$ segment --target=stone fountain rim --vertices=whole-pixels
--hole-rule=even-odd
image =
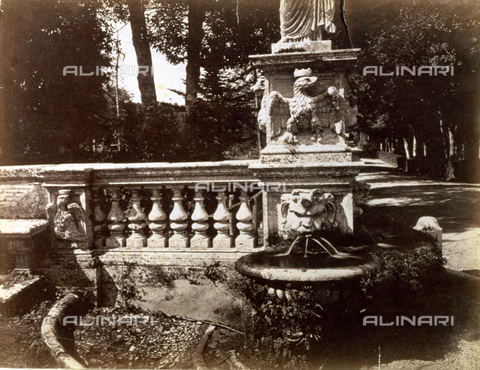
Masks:
[[[249,277],[261,279],[273,282],[303,283],[338,282],[360,277],[364,275],[370,270],[374,268],[376,264],[371,260],[367,260],[363,265],[326,268],[289,268],[270,266],[256,266],[252,263],[260,255],[271,255],[279,252],[267,251],[261,251],[244,256],[238,259],[235,264],[236,269],[242,274]]]

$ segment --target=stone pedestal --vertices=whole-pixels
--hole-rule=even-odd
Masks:
[[[251,169],[262,182],[263,186],[263,215],[264,245],[269,246],[268,239],[276,234],[285,235],[284,220],[282,213],[282,196],[290,194],[295,190],[320,190],[321,194],[332,194],[335,208],[334,227],[342,234],[353,233],[354,229],[353,213],[354,209],[353,195],[354,181],[364,162],[349,162],[345,163],[305,163],[283,164],[267,164],[259,163],[251,165]],[[279,179],[283,179],[280,183]]]
[[[268,247],[268,238],[276,234],[285,235],[292,227],[289,222],[297,225],[297,231],[330,228],[335,228],[342,234],[353,233],[354,197],[354,180],[363,163],[355,160],[346,142],[348,129],[356,124],[357,109],[355,95],[348,83],[348,71],[361,49],[331,50],[331,41],[323,40],[273,44],[272,54],[251,56],[251,60],[261,76],[255,88],[258,97],[262,93],[261,109],[258,115],[259,127],[266,132],[266,147],[262,150],[259,163],[253,164],[249,167],[263,183],[263,215],[264,245]]]
[[[302,52],[313,53],[332,52],[332,44],[331,40],[320,40],[316,41],[306,40],[307,41],[295,42],[279,42],[272,45],[272,54],[285,53]]]
[[[5,263],[9,261],[9,255],[13,257],[14,261],[11,261],[15,270],[23,270],[30,271],[37,267],[40,258],[44,251],[46,238],[46,231],[48,227],[48,220],[19,220],[21,219],[12,220],[2,219],[0,222],[0,241],[2,260],[2,274],[8,273],[9,266]]]
[[[352,162],[352,153],[350,148],[345,145],[322,145],[318,144],[306,145],[302,144],[298,145],[292,145],[272,144],[268,146],[261,151],[261,155],[260,162],[263,164],[295,164],[336,163],[348,163]]]
[[[360,49],[331,50],[330,41],[311,41],[310,43],[324,45],[313,51],[276,52],[272,54],[251,56],[250,58],[261,77],[255,88],[258,96],[262,95],[261,108],[258,117],[259,127],[266,132],[267,147],[261,151],[261,161],[265,163],[294,162],[312,163],[319,162],[350,162],[351,158],[345,138],[349,128],[356,124],[357,109],[355,93],[348,83],[349,70],[357,58]],[[281,44],[293,47],[297,44],[304,44],[309,42]],[[336,153],[331,157],[329,153]],[[294,134],[294,138],[288,137]]]

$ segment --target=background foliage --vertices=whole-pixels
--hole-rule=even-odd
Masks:
[[[227,0],[80,0],[76,1],[56,0],[3,0],[0,9],[2,47],[1,69],[3,113],[2,144],[2,164],[11,164],[116,161],[122,162],[151,161],[221,160],[233,154],[258,151],[254,100],[250,89],[257,76],[249,64],[248,55],[270,52],[270,45],[279,39],[279,1]],[[359,115],[354,140],[365,134],[371,143],[405,157],[415,158],[417,170],[440,177],[453,178],[477,166],[479,154],[479,79],[478,75],[480,3],[463,0],[383,0],[375,2],[360,0],[356,2],[337,2],[336,23],[339,32],[332,36],[334,48],[360,47],[362,51],[356,68],[350,73],[349,80],[358,97]],[[116,87],[114,78],[115,62],[122,54],[116,39],[114,21],[129,22],[129,8],[143,5],[149,45],[163,53],[172,64],[185,63],[187,72],[185,96],[185,107],[146,102],[135,104],[127,93]],[[418,76],[384,77],[361,74],[365,66],[381,66],[390,72],[397,66],[454,66],[454,76]],[[97,66],[111,67],[110,73],[93,77],[63,76],[64,66],[81,66],[84,72],[94,71]],[[134,33],[134,38],[145,37]]]

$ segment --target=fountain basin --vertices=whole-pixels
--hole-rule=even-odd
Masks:
[[[278,252],[266,251],[262,251],[241,257],[236,263],[235,267],[241,274],[255,279],[269,282],[286,283],[299,283],[310,284],[326,282],[338,282],[357,278],[362,276],[368,271],[374,268],[375,265],[367,252],[359,252],[343,258],[336,258],[327,254],[319,254],[306,258],[301,254],[279,255]]]

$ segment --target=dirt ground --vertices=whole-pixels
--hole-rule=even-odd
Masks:
[[[458,271],[471,270],[480,270],[480,185],[466,184],[450,182],[439,182],[416,176],[410,176],[396,172],[383,171],[360,174],[356,179],[371,185],[362,217],[369,225],[377,225],[382,228],[413,227],[421,216],[434,216],[443,230],[443,255],[447,260],[447,267]]]
[[[446,267],[459,271],[467,271],[478,276],[480,271],[480,185],[465,184],[452,182],[439,182],[415,176],[408,176],[404,174],[387,171],[362,173],[357,179],[369,183],[371,188],[367,198],[362,217],[367,224],[380,226],[386,230],[398,227],[413,227],[418,219],[423,216],[432,216],[436,218],[443,230],[443,255],[447,261]],[[458,343],[458,348],[441,359],[432,360],[418,359],[397,360],[387,363],[381,361],[380,365],[361,367],[361,370],[386,369],[390,370],[411,369],[433,370],[470,369],[480,369],[480,335],[478,331],[466,339],[461,339]]]

